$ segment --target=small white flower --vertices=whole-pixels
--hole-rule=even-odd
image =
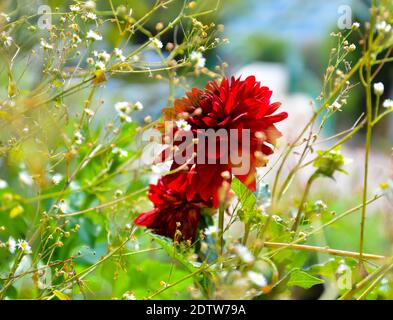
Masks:
[[[386,21],[382,21],[376,24],[376,28],[378,31],[378,32],[382,33],[386,33],[390,32],[392,27],[391,25],[386,23]]]
[[[386,99],[383,103],[383,107],[389,109],[393,108],[393,100],[391,99]]]
[[[6,181],[2,179],[0,179],[0,190],[3,189],[7,188],[8,186],[8,185],[7,181]]]
[[[91,1],[86,1],[83,5],[84,8],[88,10],[94,10],[96,8],[96,4],[95,1],[89,0]]]
[[[97,18],[96,14],[91,12],[89,12],[86,14],[86,18],[92,20],[96,20]]]
[[[105,71],[106,67],[104,62],[100,61],[97,61],[95,64],[95,68],[99,70]]]
[[[17,247],[22,250],[22,252],[26,254],[30,254],[31,252],[31,248],[27,241],[22,239],[19,239],[17,243]]]
[[[254,272],[255,271],[249,271],[248,270],[247,275],[251,282],[255,284],[256,285],[261,288],[266,287],[267,283],[268,284],[266,279],[262,274]]]
[[[349,51],[352,52],[356,50],[356,45],[355,44],[351,44],[349,47]]]
[[[115,154],[119,155],[120,158],[127,157],[128,153],[127,151],[117,147],[115,147],[114,149],[113,147],[112,153]]]
[[[139,111],[142,110],[143,110],[143,104],[139,101],[137,101],[134,105],[134,109]]]
[[[19,174],[19,180],[24,184],[31,186],[33,184],[33,180],[30,174],[29,174],[25,171],[21,171]]]
[[[149,39],[156,48],[161,49],[163,46],[163,44],[159,39],[155,38],[151,38]]]
[[[123,192],[123,191],[119,189],[115,191],[115,197],[117,198],[122,197],[124,193]],[[127,225],[126,226],[127,228]]]
[[[190,56],[190,59],[197,67],[202,68],[205,66],[206,60],[203,56],[201,52],[197,51],[193,51]]]
[[[354,22],[352,25],[352,29],[355,30],[359,29],[360,27],[360,23],[358,22]]]
[[[2,12],[0,12],[0,16],[4,18],[7,22],[10,22],[11,19],[10,18],[8,15]]]
[[[6,32],[3,31],[0,35],[0,41],[2,41],[5,47],[9,47],[11,46],[13,42],[13,38],[12,37],[7,35]]]
[[[126,57],[124,57],[123,52],[121,49],[117,48],[115,48],[113,54],[114,52],[115,58],[116,56],[119,60],[120,58],[120,61],[124,62],[126,59]]]
[[[16,246],[16,242],[14,238],[13,237],[9,237],[8,242],[8,248],[11,254],[13,254],[15,252]]]
[[[204,231],[205,235],[208,235],[212,237],[216,237],[218,234],[218,230],[216,226],[210,225],[212,226],[207,227]]]
[[[94,111],[88,108],[85,108],[84,111],[89,117],[93,117],[95,113],[94,112]]]
[[[131,103],[124,101],[120,102],[117,102],[114,107],[118,113],[123,113],[127,114],[131,113],[132,109],[132,107]]]
[[[52,179],[52,183],[55,185],[58,185],[61,181],[63,178],[63,176],[61,174],[57,173],[53,175],[51,181]]]
[[[119,102],[115,104],[115,108],[117,112],[121,122],[132,122],[132,118],[129,115],[132,111],[135,106],[132,106],[132,104],[128,102],[124,101],[123,102]]]
[[[73,41],[76,43],[80,43],[82,41],[79,36],[80,35],[78,35],[74,33],[72,36]]]
[[[236,253],[244,263],[251,263],[254,261],[254,257],[248,249],[248,248],[240,244],[235,246],[235,251]]]
[[[82,9],[77,5],[70,5],[70,10],[75,13],[80,11]]]
[[[328,107],[329,110],[334,112],[337,111],[341,111],[341,109],[342,105],[337,101],[336,100],[333,104]]]
[[[374,90],[375,94],[380,96],[381,95],[384,93],[384,84],[381,82],[377,82],[379,83],[375,83],[373,87],[374,87]]]
[[[314,202],[315,206],[321,210],[327,210],[328,208],[326,204],[321,200],[318,200]]]
[[[104,62],[108,62],[110,59],[110,54],[109,54],[104,50],[99,53],[96,51],[93,52],[94,55],[100,60]]]
[[[103,39],[103,37],[94,31],[93,30],[89,30],[87,34],[87,38],[90,39],[94,40],[99,41]]]
[[[53,46],[48,43],[42,38],[41,39],[40,43],[43,48],[46,49],[53,49]]]
[[[63,213],[67,213],[71,211],[70,207],[67,201],[63,200],[58,203],[57,208]]]
[[[118,57],[122,56],[123,55],[123,51],[122,50],[118,48],[114,48],[114,52],[113,50],[115,56]]]
[[[123,297],[124,300],[136,300],[136,298],[134,294],[130,292],[125,292],[127,293],[124,293],[122,297]]]
[[[76,131],[74,135],[75,143],[79,145],[83,143],[84,139],[84,137],[80,131]]]
[[[181,130],[188,131],[192,130],[191,129],[191,126],[187,121],[183,120],[179,120],[175,122],[177,127]]]
[[[132,122],[132,118],[128,115],[125,113],[119,113],[119,118],[121,122],[125,122],[130,123]]]
[[[9,36],[7,36],[4,41],[4,43],[5,47],[9,47],[11,46],[13,42],[13,38]]]

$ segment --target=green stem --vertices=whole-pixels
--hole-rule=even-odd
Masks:
[[[218,227],[219,239],[219,251],[221,256],[223,255],[224,243],[224,237],[223,239],[224,231],[224,214],[225,212],[224,207],[224,203],[221,203],[219,207]]]
[[[373,126],[379,122],[382,118],[389,114],[393,112],[393,109],[389,109],[379,115],[377,116],[379,117],[375,118],[373,122],[372,121],[372,126]]]
[[[370,54],[367,55],[368,59],[366,61],[366,82],[365,86],[366,94],[366,106],[367,110],[366,119],[366,127],[367,125],[365,148],[365,155],[364,174],[363,189],[362,204],[360,231],[360,247],[359,251],[360,253],[359,260],[359,264],[361,264],[363,259],[364,243],[364,235],[367,204],[366,206],[367,198],[368,178],[369,156],[371,145],[372,132],[373,124],[372,103],[371,80],[371,65],[370,63],[371,59]],[[369,36],[372,37],[372,34]],[[372,39],[369,40],[372,41]]]
[[[0,292],[0,300],[3,300],[7,291],[7,290],[12,284],[14,280],[14,276],[15,272],[19,265],[23,257],[23,252],[20,252],[14,262],[11,270]]]
[[[380,100],[380,96],[381,95],[377,94],[376,99],[375,109],[374,120],[378,118],[379,110]]]
[[[292,244],[288,245],[288,243],[270,242],[264,242],[265,247],[270,248],[283,248],[295,250],[300,251],[314,252],[333,255],[336,256],[352,258],[358,258],[360,254],[357,252],[348,251],[328,248],[329,247],[323,247],[307,245],[297,244]],[[389,258],[381,255],[369,254],[364,254],[364,258],[371,260],[385,260]]]
[[[294,224],[292,226],[291,231],[296,232],[300,223],[300,221],[302,216],[303,208],[308,196],[311,186],[313,182],[318,176],[315,172],[313,175],[311,175],[307,182],[306,187],[303,194],[301,201],[299,205],[297,214],[295,220]]]
[[[243,238],[242,243],[244,246],[248,243],[247,242],[249,236],[251,225],[248,223],[246,223],[245,226],[245,230]]]

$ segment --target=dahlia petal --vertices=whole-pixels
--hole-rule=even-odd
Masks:
[[[149,211],[144,213],[139,214],[134,220],[133,223],[136,225],[144,226],[148,227],[153,224],[159,212],[159,210],[157,209],[153,209]]]
[[[288,113],[287,112],[283,112],[278,114],[265,117],[265,119],[271,122],[272,123],[273,123],[279,122],[287,118],[288,117]]]
[[[274,113],[281,105],[281,103],[279,102],[274,102],[276,103],[272,103],[269,107],[269,109],[267,113],[266,114],[266,115],[270,115]]]

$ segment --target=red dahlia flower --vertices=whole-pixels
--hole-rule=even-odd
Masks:
[[[272,154],[276,141],[281,135],[274,124],[283,120],[288,116],[286,112],[274,114],[280,106],[280,102],[270,103],[272,92],[268,87],[261,86],[255,77],[251,76],[243,80],[232,77],[230,81],[224,78],[220,84],[215,81],[208,82],[204,90],[193,88],[184,98],[176,100],[173,108],[164,109],[165,120],[176,120],[183,119],[187,121],[186,128],[196,137],[204,130],[213,129],[217,132],[221,129],[226,130],[230,135],[230,131],[237,131],[239,138],[237,151],[242,162],[235,164],[231,159],[226,163],[207,164],[207,158],[205,163],[173,163],[171,171],[182,165],[186,169],[167,176],[167,184],[172,190],[186,192],[188,201],[198,196],[204,201],[213,200],[214,206],[218,207],[219,199],[218,194],[224,179],[230,180],[232,173],[247,186],[250,190],[255,191],[256,187],[256,168],[266,165],[268,155]],[[242,147],[245,143],[241,138],[241,131],[248,128],[251,137],[248,142],[249,152],[243,152]],[[241,174],[236,174],[234,169],[246,163],[249,163],[247,171]],[[197,154],[205,150],[205,146],[199,147],[197,143],[189,146]],[[222,156],[220,151],[212,156],[219,160]],[[175,133],[185,129],[180,127],[174,129]],[[212,158],[211,153],[205,157]],[[218,142],[223,138],[217,138]]]
[[[157,234],[169,237],[173,239],[182,240],[194,240],[196,236],[202,208],[209,208],[213,207],[212,201],[203,201],[197,197],[191,201],[188,201],[184,190],[176,191],[169,188],[164,178],[160,179],[156,185],[151,184],[148,194],[149,198],[154,204],[154,209],[141,214],[134,220],[134,224],[147,227],[151,229]],[[178,231],[178,235],[175,233]]]

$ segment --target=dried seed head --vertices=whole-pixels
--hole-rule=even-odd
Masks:
[[[164,24],[162,22],[158,22],[155,26],[155,28],[157,31],[161,31],[164,27]]]
[[[166,50],[168,51],[172,51],[174,48],[174,44],[170,42],[169,41],[166,45]]]

